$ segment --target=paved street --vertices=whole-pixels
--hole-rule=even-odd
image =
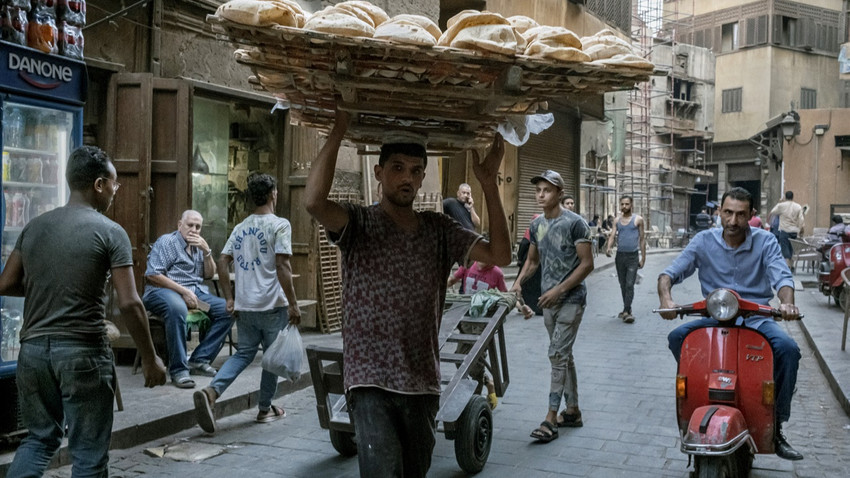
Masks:
[[[604,477],[688,477],[688,460],[678,449],[673,394],[674,362],[666,346],[666,333],[681,322],[667,322],[650,312],[657,304],[654,279],[675,255],[650,255],[642,283],[637,286],[634,311],[638,321],[628,326],[615,317],[622,305],[613,267],[596,271],[589,279],[589,304],[583,320],[575,352],[579,378],[580,403],[585,424],[581,429],[561,429],[561,438],[546,445],[536,444],[527,436],[543,419],[546,409],[549,365],[545,353],[547,338],[540,316],[528,321],[511,312],[506,325],[511,383],[494,414],[495,429],[491,455],[480,477],[538,477],[561,476]],[[220,431],[213,437],[196,428],[131,449],[114,451],[111,459],[113,477],[157,476],[231,478],[241,475],[253,477],[358,477],[356,460],[339,457],[330,444],[326,430],[319,429],[312,387],[278,399],[277,403],[287,409],[288,418],[269,424],[253,424],[255,408],[218,421]],[[753,477],[846,477],[850,455],[850,421],[836,402],[796,322],[784,325],[800,345],[804,354],[788,432],[790,442],[807,457],[803,462],[791,463],[772,456],[757,456]],[[430,477],[464,477],[455,460],[453,443],[439,435]],[[674,289],[674,297],[684,304],[701,295],[694,278]],[[205,453],[216,455],[196,462],[176,461],[181,450],[196,458]],[[143,450],[168,445],[166,458],[151,457]],[[70,466],[49,471],[48,477],[70,477]]]

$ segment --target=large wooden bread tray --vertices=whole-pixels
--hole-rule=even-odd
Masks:
[[[237,62],[250,66],[254,74],[249,81],[290,104],[292,123],[328,130],[333,122],[335,107],[354,113],[347,138],[357,144],[380,144],[383,132],[389,129],[404,129],[427,134],[430,153],[449,152],[486,145],[492,138],[495,126],[509,115],[526,115],[545,109],[547,100],[578,94],[585,95],[633,88],[636,83],[648,80],[653,71],[587,63],[562,63],[520,55],[511,56],[441,47],[421,47],[398,44],[376,39],[341,36],[281,26],[255,27],[234,23],[211,14],[206,19],[218,37],[238,45],[235,54]]]

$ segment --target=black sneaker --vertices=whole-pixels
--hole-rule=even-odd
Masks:
[[[788,460],[795,461],[804,459],[803,455],[797,451],[788,443],[781,430],[781,427],[777,431],[777,435],[775,439],[775,452],[778,457]]]

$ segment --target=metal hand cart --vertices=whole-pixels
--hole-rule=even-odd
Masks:
[[[443,314],[439,337],[442,391],[437,415],[438,429],[444,433],[446,438],[455,442],[455,454],[459,466],[468,473],[476,473],[482,470],[488,458],[492,441],[493,419],[487,400],[479,394],[483,383],[470,377],[471,369],[483,367],[490,373],[497,397],[502,397],[509,383],[509,378],[503,325],[510,306],[499,304],[492,307],[485,316],[474,318],[469,315],[469,302],[449,303]],[[343,387],[343,355],[341,350],[327,347],[308,346],[306,350],[317,401],[317,410],[321,428],[328,429],[332,445],[343,457],[357,454],[355,429],[349,415]]]

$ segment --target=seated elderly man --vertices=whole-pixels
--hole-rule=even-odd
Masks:
[[[198,211],[186,210],[178,222],[178,230],[160,237],[154,244],[148,257],[143,301],[147,310],[163,318],[168,350],[169,372],[173,384],[179,388],[194,388],[195,382],[189,375],[215,376],[216,370],[209,364],[220,352],[226,336],[232,325],[232,316],[226,312],[226,300],[210,294],[203,281],[212,278],[217,269],[210,248],[200,234],[204,219]],[[209,305],[208,314],[211,324],[204,338],[188,360],[186,347],[187,327],[187,316],[190,310],[206,308],[205,304]]]

